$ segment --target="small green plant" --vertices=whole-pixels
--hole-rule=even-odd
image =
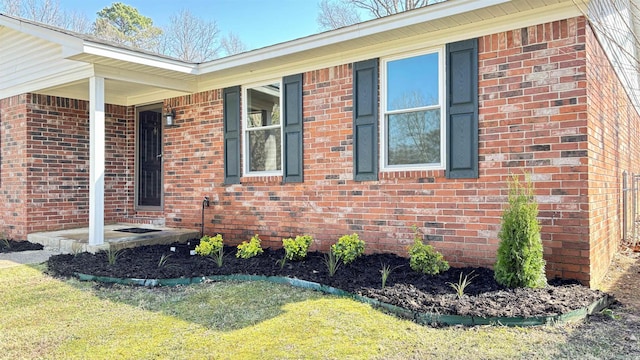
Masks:
[[[459,280],[457,283],[453,283],[449,282],[449,286],[453,288],[456,292],[457,298],[459,299],[463,297],[465,293],[466,288],[470,285],[473,279],[477,277],[477,274],[469,278],[473,273],[474,271],[471,272],[463,277],[463,273],[461,271],[459,275]]]
[[[621,316],[614,313],[612,309],[606,308],[608,309],[603,309],[600,313],[604,316],[606,316],[614,320],[620,320],[621,318]]]
[[[545,263],[543,256],[543,248],[540,233],[540,225],[537,219],[538,211],[538,205],[534,198],[533,187],[529,176],[525,173],[525,184],[520,183],[516,175],[512,175],[509,186],[508,206],[502,214],[502,225],[498,235],[500,242],[497,255],[497,259],[494,269],[494,277],[499,284],[512,288],[517,287],[540,288],[546,286]]]
[[[327,267],[328,271],[330,277],[333,277],[338,269],[342,261],[341,259],[341,255],[334,253],[332,249],[326,254],[324,256],[324,262]]]
[[[106,252],[107,260],[109,265],[115,265],[118,258],[121,254],[121,250],[116,250],[110,247],[104,252]]]
[[[200,244],[196,246],[195,250],[198,255],[205,256],[211,256],[218,267],[222,267],[223,263],[224,253],[224,249],[223,238],[221,234],[216,234],[218,235],[212,237],[205,234],[200,240]]]
[[[426,274],[434,275],[449,269],[449,265],[441,253],[437,252],[431,245],[424,244],[416,226],[414,225],[412,229],[414,233],[414,244],[410,246],[409,250],[410,262],[410,266],[414,271]]]
[[[160,259],[158,263],[158,268],[169,267],[170,265],[168,262],[169,258],[174,254],[163,254]]]
[[[236,257],[246,259],[250,258],[263,253],[263,250],[261,246],[261,241],[258,234],[257,234],[251,238],[249,242],[245,241],[242,244],[238,245],[237,250]]]
[[[382,264],[381,271],[380,269],[381,274],[381,278],[382,282],[381,287],[384,289],[386,285],[387,280],[392,271],[396,269],[398,267],[393,268],[389,267],[391,266],[387,264]]]
[[[304,259],[307,255],[308,250],[310,246],[313,241],[313,237],[309,235],[298,235],[295,239],[291,238],[285,239],[282,240],[285,253],[285,259],[292,261],[298,261]]]
[[[332,245],[331,249],[334,254],[340,257],[341,261],[346,265],[351,263],[357,258],[361,256],[364,252],[365,244],[363,240],[359,239],[359,235],[355,233],[351,235],[345,235],[339,238],[337,243]]]
[[[287,259],[285,258],[287,257],[285,257],[281,259],[276,261],[276,264],[279,265],[280,269],[282,270],[286,264]]]
[[[11,246],[8,239],[1,235],[0,233],[0,248],[4,248],[9,249],[11,248]]]

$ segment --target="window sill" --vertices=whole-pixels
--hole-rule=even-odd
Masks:
[[[427,170],[423,169],[422,170],[408,169],[385,169],[379,172],[379,180],[401,179],[405,179],[414,181],[417,180],[421,183],[428,183],[435,182],[435,179],[440,178],[445,178],[445,169],[431,169]]]
[[[240,178],[240,183],[244,185],[259,184],[263,185],[266,184],[276,184],[281,185],[283,181],[283,176],[275,174],[266,174],[264,175],[247,175]]]

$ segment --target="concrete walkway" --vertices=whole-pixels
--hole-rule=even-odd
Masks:
[[[12,267],[20,265],[31,264],[38,264],[47,261],[50,256],[60,253],[55,251],[49,250],[30,250],[28,251],[15,252],[5,253],[0,253],[0,269]]]

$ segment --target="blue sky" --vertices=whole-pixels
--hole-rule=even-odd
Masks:
[[[143,15],[153,19],[155,25],[163,26],[168,23],[170,15],[183,9],[187,9],[197,16],[207,20],[215,20],[223,34],[234,32],[247,45],[248,49],[254,49],[306,36],[319,32],[316,20],[319,0],[184,0],[180,1],[172,0],[118,0],[121,2],[134,7]],[[117,1],[59,0],[61,8],[66,11],[77,11],[85,14],[93,21],[98,11]]]

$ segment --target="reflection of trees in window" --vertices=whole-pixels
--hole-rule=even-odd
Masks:
[[[440,163],[440,109],[435,107],[430,109],[399,112],[387,115],[388,143],[388,165],[421,164]],[[393,108],[400,109],[413,109],[421,107],[425,103],[437,103],[437,100],[425,102],[421,93],[417,92],[412,92],[394,100]]]
[[[265,91],[261,91],[254,89],[248,89],[248,95],[249,109],[247,123],[247,131],[249,151],[249,171],[253,172],[266,171],[276,171],[281,169],[281,145],[280,114],[279,97],[269,94]],[[275,91],[279,96],[279,88],[270,85],[271,92]]]

